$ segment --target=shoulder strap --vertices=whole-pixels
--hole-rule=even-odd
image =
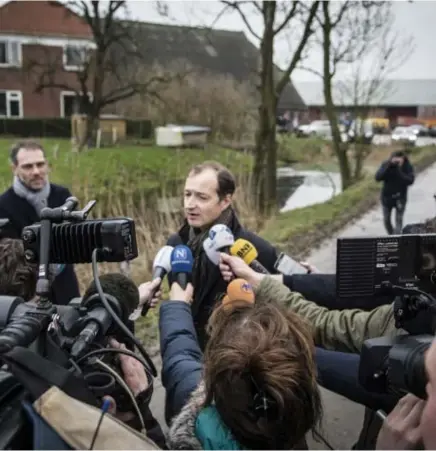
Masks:
[[[0,357],[8,365],[8,369],[31,395],[33,400],[37,399],[51,387],[55,386],[59,388],[69,395],[83,402],[96,406],[98,405],[96,398],[87,386],[85,381],[64,368],[23,347],[16,347]]]

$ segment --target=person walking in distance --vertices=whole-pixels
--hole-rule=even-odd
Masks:
[[[383,212],[384,225],[388,234],[400,234],[403,226],[403,221],[405,209],[407,201],[407,195],[408,187],[414,183],[415,178],[414,169],[405,152],[401,151],[397,151],[392,153],[389,159],[383,162],[376,173],[375,178],[377,182],[383,182],[381,194],[381,200]],[[395,222],[395,228],[392,226],[391,219],[392,210],[396,211]]]
[[[40,221],[40,211],[45,207],[55,208],[61,206],[71,194],[67,188],[48,182],[49,166],[42,145],[37,142],[28,140],[13,145],[10,152],[10,159],[13,176],[12,186],[0,195],[0,218],[6,218],[10,221],[2,231],[2,237],[21,238],[23,228]],[[50,269],[54,280],[52,286],[52,301],[57,304],[67,304],[72,298],[80,296],[77,278],[72,265],[51,265]]]

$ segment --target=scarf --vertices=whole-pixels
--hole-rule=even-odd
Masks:
[[[13,189],[16,195],[26,200],[35,210],[39,216],[42,209],[48,206],[48,200],[50,193],[51,188],[48,179],[43,188],[37,191],[29,189],[17,176],[14,176],[13,183]],[[50,268],[50,275],[53,279],[62,272],[65,267],[65,264],[51,264],[49,270]]]
[[[203,249],[203,242],[208,237],[210,228],[217,224],[223,224],[229,227],[232,232],[234,228],[235,214],[233,209],[229,207],[221,213],[221,215],[211,224],[207,230],[203,231],[190,227],[189,232],[189,239],[187,244],[190,248],[192,252],[194,260],[192,276],[192,281],[195,288],[194,301],[192,305],[194,314],[198,306],[198,302],[201,301],[203,292],[207,290],[207,282],[209,279],[209,270],[210,266],[208,258]]]
[[[38,217],[43,208],[47,207],[48,203],[48,198],[50,194],[50,184],[48,180],[42,189],[35,191],[30,189],[16,176],[14,176],[13,183],[13,189],[16,195],[26,200],[30,204],[31,204],[38,214]]]

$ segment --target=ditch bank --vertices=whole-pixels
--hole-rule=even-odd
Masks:
[[[329,238],[348,224],[358,219],[378,203],[380,194],[381,184],[375,182],[373,174],[367,176],[354,186],[324,203],[310,206],[277,215],[266,223],[260,235],[279,249],[288,253],[296,258],[303,259],[312,251],[318,247],[324,240]],[[436,146],[412,150],[409,157],[415,168],[415,173],[418,174],[436,162]]]

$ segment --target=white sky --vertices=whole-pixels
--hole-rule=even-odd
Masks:
[[[435,50],[436,34],[436,1],[430,1],[414,0],[413,2],[403,1],[395,1],[393,6],[395,17],[395,29],[413,36],[415,48],[414,53],[404,65],[395,72],[390,74],[390,78],[407,79],[436,79],[436,54]],[[171,1],[163,2],[169,5],[170,19],[165,19],[158,13],[155,1],[139,0],[128,0],[131,18],[144,21],[196,26],[211,26],[223,5],[218,1]],[[256,44],[256,40],[252,38],[238,14],[234,12],[225,14],[215,23],[215,28],[246,31],[246,36]],[[290,46],[288,38],[276,44],[275,53],[275,60],[278,65],[286,64]],[[316,48],[311,51],[309,59],[305,64],[315,68],[320,68],[322,53]],[[296,70],[291,77],[297,81],[307,81],[318,80],[316,76],[301,70]],[[253,15],[250,23],[255,24],[255,28],[260,29],[261,24]]]
[[[415,49],[413,54],[404,65],[390,75],[390,78],[405,79],[436,79],[436,0],[415,0],[411,2],[402,0],[392,2],[395,16],[395,30],[413,36]],[[169,5],[169,18],[162,17],[157,10],[157,0],[128,0],[129,9],[131,18],[143,21],[194,26],[210,26],[215,20],[223,5],[217,0],[208,1],[176,0],[161,2]],[[230,12],[221,17],[215,24],[215,28],[245,31],[247,36],[253,43],[257,44],[256,40],[247,31],[243,22],[237,12]],[[276,43],[275,50],[275,62],[281,67],[288,62],[289,49],[293,46],[288,37]],[[321,66],[322,54],[319,49],[315,48],[310,51],[309,60],[304,63],[306,65],[318,70]],[[306,81],[319,80],[316,76],[305,71],[296,70],[291,77],[296,81]],[[252,15],[250,22],[257,30],[261,30],[261,21]],[[0,0],[0,5],[6,1]]]

